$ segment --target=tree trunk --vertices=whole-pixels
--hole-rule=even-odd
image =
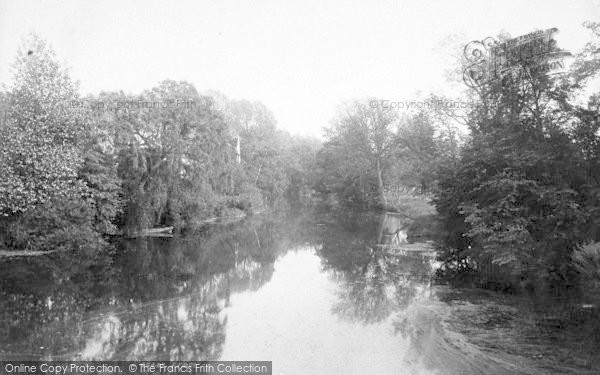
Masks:
[[[377,171],[378,185],[379,193],[381,201],[381,203],[383,206],[383,208],[387,208],[387,202],[384,191],[382,176],[382,171],[379,157],[377,157],[376,162]]]
[[[259,177],[262,167],[262,163],[259,167],[255,181],[255,185],[256,187]]]

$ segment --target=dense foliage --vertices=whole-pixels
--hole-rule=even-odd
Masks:
[[[221,94],[201,95],[193,85],[186,82],[164,81],[138,95],[104,91],[97,96],[79,97],[77,86],[57,61],[55,54],[45,41],[34,35],[24,43],[17,56],[12,86],[0,96],[0,109],[6,112],[0,128],[0,212],[2,219],[1,247],[13,249],[87,251],[92,253],[106,246],[106,235],[120,234],[135,235],[145,229],[157,226],[192,227],[206,219],[261,211],[282,203],[299,204],[310,192],[311,181],[305,177],[312,166],[319,143],[314,140],[295,137],[276,129],[275,117],[261,102],[231,101]]]
[[[502,79],[491,80],[467,93],[476,104],[459,113],[443,107],[404,113],[380,105],[381,100],[356,101],[343,108],[326,131],[326,141],[318,155],[317,190],[335,202],[365,208],[399,209],[388,190],[432,192],[443,229],[442,275],[474,281],[480,286],[510,290],[525,289],[563,290],[572,288],[587,279],[595,289],[600,278],[580,277],[584,273],[592,276],[599,256],[595,242],[600,241],[600,115],[600,94],[591,95],[586,105],[577,104],[583,91],[600,70],[598,44],[600,29],[598,23],[586,23],[595,38],[577,55],[567,74],[550,75],[534,67],[541,62],[533,60],[511,61],[513,67]],[[461,138],[455,126],[462,124],[467,128],[469,135]],[[431,95],[429,102],[438,103],[445,99]],[[511,37],[502,34],[501,40]]]
[[[573,99],[585,82],[599,68],[585,59],[598,60],[598,48],[594,55],[578,56],[570,75],[554,76],[537,73],[523,62],[520,72],[482,86],[477,92],[483,105],[470,112],[468,121],[471,137],[463,149],[457,164],[440,168],[438,179],[439,190],[435,201],[447,232],[448,249],[444,255],[448,273],[455,276],[472,275],[484,286],[505,289],[560,289],[574,285],[578,278],[572,259],[585,243],[600,240],[598,231],[600,200],[599,149],[598,95],[590,97],[587,107],[576,105]],[[597,24],[593,29],[599,37]]]
[[[457,135],[451,131],[452,127],[443,127],[432,114],[422,111],[402,116],[395,110],[373,105],[382,101],[371,99],[364,102],[356,101],[343,107],[331,127],[326,129],[326,141],[319,153],[316,188],[319,192],[344,204],[366,208],[378,207],[388,209],[393,208],[396,202],[387,198],[394,198],[389,192],[414,191],[427,192],[435,183],[433,167],[451,160],[458,151]]]

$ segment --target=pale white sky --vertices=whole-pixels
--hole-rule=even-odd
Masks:
[[[587,20],[600,20],[600,0],[558,0],[513,1],[483,0],[449,1],[348,0],[338,1],[311,0],[299,1],[265,0],[124,1],[72,0],[66,1],[0,0],[0,82],[7,83],[20,39],[33,30],[49,41],[62,61],[71,67],[72,78],[80,80],[82,94],[113,90],[135,93],[152,87],[164,79],[186,80],[193,83],[200,92],[214,88],[235,99],[261,100],[275,113],[279,127],[297,134],[319,135],[335,114],[336,107],[345,100],[373,96],[394,101],[415,100],[416,91],[452,94],[459,92],[447,85],[444,71],[456,50],[443,41],[451,34],[458,34],[467,41],[496,35],[503,30],[517,36],[538,29],[557,27],[560,31],[556,38],[560,46],[575,52],[589,39],[589,33],[580,25]]]

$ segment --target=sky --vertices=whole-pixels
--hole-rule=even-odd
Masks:
[[[193,83],[199,91],[217,90],[233,99],[259,100],[272,110],[281,128],[296,134],[320,137],[342,103],[358,98],[375,97],[392,101],[416,100],[424,93],[458,95],[464,88],[463,84],[449,82],[446,72],[460,54],[463,43],[507,32],[516,37],[537,29],[558,28],[560,32],[555,38],[561,47],[576,53],[590,39],[590,33],[581,25],[586,20],[600,21],[600,0],[535,0],[531,1],[449,0],[428,1],[356,0],[333,1],[315,0],[296,1],[274,0],[177,0],[109,1],[67,0],[0,0],[0,83],[10,83],[11,67],[22,39],[33,31],[47,40],[55,50],[60,61],[69,67],[72,78],[80,81],[81,95],[120,90],[134,94],[153,87],[164,79],[183,80]]]

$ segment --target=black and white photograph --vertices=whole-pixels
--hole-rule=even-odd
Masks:
[[[0,0],[0,374],[248,375],[600,375],[600,0]]]

